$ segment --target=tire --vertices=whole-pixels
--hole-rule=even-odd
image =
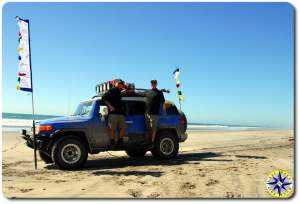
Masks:
[[[139,149],[129,149],[125,151],[128,156],[131,157],[141,157],[145,156],[145,155],[148,150],[146,149],[141,148]]]
[[[76,137],[67,136],[63,136],[65,137],[55,142],[52,149],[51,153],[52,159],[57,167],[61,169],[76,169],[82,167],[85,163],[87,159],[88,153],[87,145],[83,141]]]
[[[160,133],[157,136],[154,147],[151,151],[152,155],[156,158],[161,160],[170,159],[174,157],[178,154],[179,145],[178,141],[174,135],[175,134],[170,131],[164,131]]]
[[[52,156],[47,155],[45,152],[41,151],[39,151],[39,155],[42,160],[47,164],[53,163],[53,161],[51,157]]]

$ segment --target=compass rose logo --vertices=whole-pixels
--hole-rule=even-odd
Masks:
[[[283,170],[276,170],[270,173],[266,182],[266,186],[269,193],[273,196],[279,198],[283,198],[288,197],[288,195],[292,192],[293,186],[293,181],[291,176],[289,176],[287,172]]]

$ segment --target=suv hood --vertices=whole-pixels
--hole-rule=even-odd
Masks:
[[[66,117],[59,117],[43,120],[39,121],[40,126],[41,125],[46,124],[44,125],[48,124],[63,123],[70,123],[83,122],[87,120],[88,118],[88,116],[68,116]]]

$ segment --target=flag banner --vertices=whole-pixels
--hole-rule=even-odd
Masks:
[[[18,26],[19,26],[19,36],[18,43],[19,41],[18,50],[19,57],[18,55],[19,64],[18,77],[17,81],[19,82],[19,83],[17,87],[17,90],[32,92],[31,73],[30,57],[29,32],[29,22],[28,20],[24,20],[18,17],[16,17]]]
[[[184,98],[180,89],[180,80],[179,78],[180,72],[178,67],[173,73],[175,76],[177,90],[177,94],[179,101],[183,101],[184,99]]]
[[[182,101],[184,100],[184,97],[182,95],[178,95],[179,100]]]

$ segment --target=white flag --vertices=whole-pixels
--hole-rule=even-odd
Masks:
[[[17,86],[17,90],[32,92],[31,72],[30,57],[29,33],[29,22],[28,20],[24,20],[18,17],[16,17],[19,28],[19,44],[18,49],[19,57],[18,55],[19,63],[18,79],[19,85]]]
[[[180,80],[179,78],[180,72],[178,67],[173,73],[175,76],[177,90],[177,94],[179,101],[183,101],[184,99],[184,98],[181,91],[180,86]]]

